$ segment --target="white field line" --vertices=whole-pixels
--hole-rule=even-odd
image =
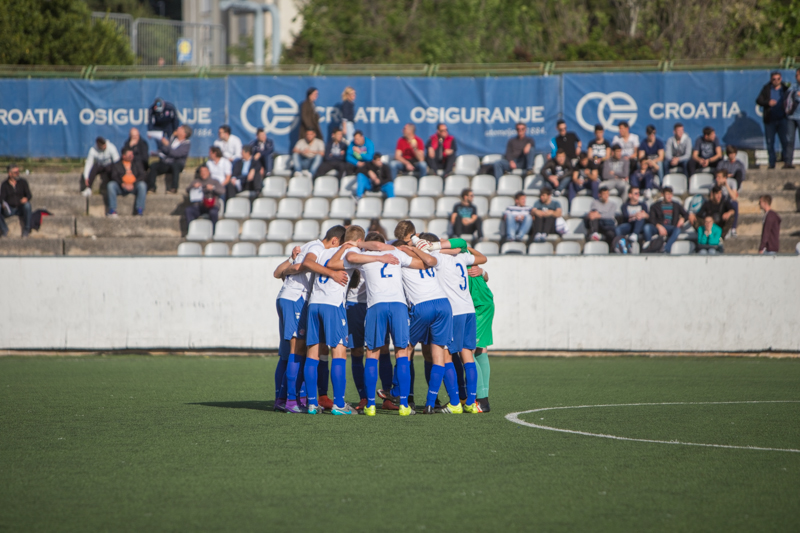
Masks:
[[[648,443],[669,444],[718,448],[787,452],[800,453],[800,449],[769,448],[750,446],[739,446],[701,443],[683,442],[675,440],[669,441],[632,438],[603,434],[556,428],[524,421],[519,418],[520,415],[555,410],[637,406],[661,406],[684,405],[717,405],[740,404],[787,403],[800,403],[800,400],[786,400],[782,401],[741,401],[719,402],[681,402],[647,403],[617,404],[551,407],[511,413],[505,416],[506,420],[525,426],[552,431],[626,441],[644,442]]]

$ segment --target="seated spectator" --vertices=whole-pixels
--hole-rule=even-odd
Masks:
[[[630,133],[630,128],[628,122],[624,121],[619,123],[619,134],[613,138],[611,144],[620,146],[622,150],[621,158],[629,165],[628,177],[638,166],[638,149],[641,143],[638,135]]]
[[[348,147],[346,155],[346,162],[351,166],[347,168],[347,173],[359,171],[363,166],[372,161],[374,152],[375,154],[373,141],[365,137],[364,133],[360,130],[354,131],[354,140]]]
[[[233,163],[232,168],[231,181],[239,192],[248,191],[250,199],[254,199],[258,197],[263,187],[263,179],[264,173],[258,160],[255,159],[251,151],[251,146],[246,146],[242,148],[242,158]]]
[[[415,135],[415,126],[409,122],[403,128],[403,136],[397,141],[394,159],[389,163],[392,179],[393,181],[401,170],[410,173],[414,173],[419,177],[427,175],[427,165],[425,162],[425,157],[424,144],[421,138]]]
[[[91,196],[92,192],[92,187],[95,179],[99,174],[101,178],[100,192],[104,191],[107,183],[111,177],[111,168],[120,158],[119,152],[114,144],[100,136],[96,137],[96,144],[90,149],[85,162],[83,173],[80,179],[80,188],[81,194],[87,197]]]
[[[557,122],[557,135],[551,139],[550,145],[551,149],[549,157],[554,158],[559,150],[563,150],[570,162],[577,158],[579,153],[581,152],[582,144],[580,140],[574,132],[568,132],[565,120],[559,119]]]
[[[641,201],[640,189],[636,186],[632,185],[628,192],[628,197],[626,201],[622,206],[622,222],[615,230],[617,236],[628,236],[632,242],[636,242],[644,235],[646,226],[651,226],[649,229],[650,233],[654,233],[655,228],[648,224],[649,210],[647,204]]]
[[[310,176],[314,176],[322,162],[322,159],[325,153],[325,147],[324,142],[316,137],[316,133],[313,129],[305,130],[305,136],[296,142],[294,147],[292,156],[293,168],[294,173],[301,173],[306,170]]]
[[[630,167],[629,162],[624,159],[622,155],[622,147],[615,143],[612,147],[612,156],[603,164],[603,182],[600,184],[607,189],[614,188],[617,190],[620,197],[624,197],[629,185],[629,177]]]
[[[8,168],[8,177],[0,186],[0,232],[1,236],[7,236],[9,231],[5,218],[17,215],[20,219],[20,224],[22,228],[21,237],[26,238],[30,235],[32,214],[31,205],[32,194],[26,179],[20,178],[20,170],[18,165],[12,163]]]
[[[257,128],[256,133],[256,139],[250,143],[252,158],[258,162],[262,172],[262,176],[271,175],[273,170],[273,164],[274,142],[268,138],[264,128]]]
[[[701,136],[696,139],[693,150],[691,159],[688,164],[689,176],[702,171],[709,172],[715,168],[722,158],[722,153],[720,144],[714,129],[710,127],[705,127]]]
[[[171,186],[168,186],[167,191],[171,193],[177,193],[177,189],[179,185],[180,172],[184,169],[190,150],[192,130],[190,126],[183,125],[177,128],[170,139],[162,138],[158,143],[158,151],[159,161],[151,165],[148,177],[148,190],[156,193],[156,181],[158,175],[172,174],[172,179]]]
[[[526,135],[527,131],[527,126],[523,123],[516,123],[517,136],[509,139],[503,159],[499,159],[493,163],[495,177],[499,180],[502,175],[513,170],[518,169],[523,170],[523,175],[533,167],[535,155],[533,151],[535,144],[534,140]]]
[[[347,167],[347,164],[345,160],[348,147],[347,143],[343,139],[343,131],[338,129],[333,131],[329,140],[325,148],[325,155],[321,164],[314,175],[314,178],[327,174],[331,170],[337,170],[337,177],[341,179],[344,175]]]
[[[387,165],[382,162],[380,153],[375,151],[372,161],[358,168],[356,199],[360,199],[367,190],[374,192],[382,192],[386,198],[394,197],[393,179]]]
[[[656,137],[656,129],[654,125],[648,125],[646,128],[646,137],[641,143],[638,150],[639,168],[642,174],[649,172],[653,175],[658,175],[661,180],[664,174],[663,164],[665,157],[665,148],[663,142]],[[645,189],[651,189],[653,186],[646,186]]]
[[[609,243],[613,240],[616,234],[616,205],[609,201],[610,191],[605,187],[601,187],[599,191],[599,198],[592,201],[589,212],[586,216],[584,221],[586,227],[589,231],[591,240],[597,241],[604,240]]]
[[[541,190],[539,199],[535,202],[531,212],[533,219],[533,224],[534,242],[544,242],[548,234],[556,234],[556,220],[562,216],[561,204],[552,200],[552,190],[546,186]]]
[[[144,212],[147,193],[147,185],[145,172],[140,162],[135,160],[133,151],[129,148],[123,148],[121,160],[113,165],[111,179],[107,187],[108,207],[108,218],[117,218],[117,197],[121,195],[125,196],[132,193],[136,195],[135,204],[135,216],[142,216]]]
[[[585,189],[590,191],[593,198],[598,199],[599,183],[599,173],[598,168],[586,152],[580,152],[578,162],[572,173],[572,178],[569,183],[568,194],[568,198],[570,202],[577,196],[580,191]]]
[[[737,148],[729,144],[726,148],[727,159],[723,159],[717,166],[717,169],[723,169],[727,171],[728,176],[736,180],[737,184],[737,190],[741,190],[742,183],[746,177],[746,168],[743,162],[737,159]]]
[[[216,180],[211,177],[210,171],[207,166],[202,166],[198,169],[199,177],[195,178],[187,188],[190,205],[186,207],[185,212],[187,225],[196,219],[203,215],[208,215],[213,224],[217,223],[220,208],[221,200],[224,194],[224,187]]]
[[[668,139],[665,148],[665,161],[670,172],[674,169],[677,169],[685,175],[688,175],[688,163],[692,156],[692,143],[690,138],[684,131],[684,126],[680,123],[674,124],[674,135]]]
[[[531,210],[526,204],[526,196],[524,192],[520,191],[514,195],[514,204],[505,208],[503,215],[503,219],[505,224],[506,236],[506,241],[521,242],[526,240],[532,226],[533,220]]]
[[[671,187],[667,186],[662,189],[663,196],[661,200],[653,204],[650,209],[649,224],[645,226],[645,237],[648,242],[656,233],[666,239],[664,250],[666,253],[670,253],[671,247],[678,238],[681,232],[681,228],[688,219],[689,215],[680,203],[673,200],[673,191]]]
[[[461,202],[454,205],[453,211],[450,216],[450,238],[457,238],[464,234],[469,234],[474,236],[473,240],[476,241],[482,238],[482,221],[477,212],[477,208],[473,205],[474,195],[472,189],[466,188],[461,191]]]
[[[595,133],[595,138],[589,143],[587,151],[588,156],[600,172],[602,169],[603,162],[611,156],[610,150],[611,144],[606,141],[604,137],[604,127],[600,124],[596,124],[594,129]]]
[[[541,168],[541,173],[545,181],[555,192],[555,196],[560,196],[572,180],[573,170],[571,163],[567,158],[566,153],[562,150],[558,150],[554,158],[549,159],[545,165]]]
[[[711,189],[707,202],[706,200],[696,215],[692,214],[689,215],[689,221],[697,228],[706,217],[711,217],[715,224],[721,227],[724,235],[731,230],[733,226],[735,212],[729,200],[723,198],[721,188],[716,185]]]
[[[759,249],[759,253],[772,255],[779,253],[779,240],[781,219],[777,213],[771,209],[771,203],[772,199],[770,195],[763,195],[759,201],[759,206],[765,213],[764,222],[762,228],[762,234]]]
[[[730,236],[735,236],[737,235],[738,219],[739,208],[738,199],[738,191],[731,188],[728,182],[728,171],[718,166],[715,172],[715,183],[721,190],[723,199],[729,201],[734,211],[733,220],[733,225],[730,231]],[[730,237],[727,234],[726,238]]]
[[[221,125],[218,130],[218,139],[214,141],[213,145],[219,147],[222,153],[222,157],[226,158],[233,163],[234,162],[241,157],[243,145],[241,139],[237,136],[231,133],[231,128],[227,125]]]
[[[150,148],[147,140],[141,138],[139,130],[136,128],[131,128],[129,132],[129,137],[125,142],[122,148],[122,152],[127,148],[132,149],[134,154],[134,160],[140,164],[145,171],[149,171],[149,152]]]
[[[438,174],[439,169],[443,171],[443,175],[446,176],[452,173],[456,158],[457,148],[456,140],[453,136],[449,135],[447,126],[440,122],[437,126],[437,132],[429,138],[427,149],[427,156],[426,160],[428,167],[433,174]]]
[[[230,161],[222,156],[221,148],[215,146],[209,147],[209,157],[205,164],[209,170],[211,179],[215,180],[223,187],[223,191],[224,198],[230,198],[236,195],[237,191],[235,185],[231,183],[232,171],[232,166]]]
[[[718,253],[723,253],[723,247],[721,243],[722,235],[722,230],[719,226],[715,224],[711,216],[708,216],[704,219],[702,227],[698,228],[697,243],[697,253],[714,255]]]

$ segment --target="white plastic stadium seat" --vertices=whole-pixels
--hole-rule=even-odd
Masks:
[[[380,217],[382,210],[382,201],[380,198],[367,197],[359,199],[357,206],[356,216],[360,218],[366,218],[368,219]]]
[[[535,196],[539,196],[541,190],[544,186],[544,180],[542,176],[538,175],[530,175],[525,178],[524,186],[522,190],[528,195]]]
[[[283,248],[280,243],[274,242],[265,242],[260,245],[258,249],[258,256],[279,256],[283,255]]]
[[[623,201],[621,197],[617,196],[610,196],[608,201],[614,204],[615,204],[616,209],[615,210],[615,214],[617,215],[621,215],[621,206],[623,205]]]
[[[307,198],[311,195],[313,190],[312,179],[306,176],[294,176],[289,181],[286,196],[290,197]]]
[[[503,154],[487,154],[481,159],[481,163],[482,165],[486,165],[493,164],[494,162],[499,160],[503,158]]]
[[[228,199],[225,203],[224,218],[233,219],[244,219],[248,218],[251,208],[249,199],[236,197]]]
[[[281,198],[285,196],[287,184],[285,177],[272,176],[266,178],[263,183],[263,186],[261,196],[276,198]]]
[[[441,196],[443,191],[443,181],[441,177],[437,176],[424,176],[419,181],[418,190],[417,194],[420,196]]]
[[[567,226],[567,232],[561,236],[562,240],[584,241],[586,237],[586,232],[584,222],[582,218],[571,218],[566,220]]]
[[[239,223],[237,220],[229,219],[224,219],[218,221],[215,227],[215,230],[213,238],[214,241],[226,241],[228,242],[237,240],[239,235]]]
[[[738,185],[737,181],[733,178],[727,178],[727,184],[732,190],[737,191],[738,189]]]
[[[501,219],[497,218],[490,218],[485,220],[484,219],[482,227],[484,236],[487,240],[496,242],[501,240],[500,227],[501,229]]]
[[[261,241],[265,239],[267,228],[266,220],[251,219],[246,221],[243,223],[240,240],[247,241]]]
[[[319,239],[323,239],[328,230],[333,227],[337,225],[342,225],[342,220],[329,219],[320,223],[320,234]]]
[[[692,253],[694,248],[694,243],[690,241],[686,240],[681,240],[674,242],[670,250],[670,255],[686,255]]]
[[[491,199],[489,211],[489,216],[494,217],[502,217],[504,210],[509,206],[514,204],[514,199],[510,196],[497,196]]]
[[[388,164],[390,161],[390,156],[389,154],[385,154],[381,156],[381,160],[383,164]]]
[[[469,178],[462,175],[452,175],[445,178],[444,194],[450,196],[456,196],[460,197],[462,191],[470,186]]]
[[[348,198],[337,198],[333,200],[330,208],[329,217],[339,219],[352,218],[355,213],[355,202],[352,198]]]
[[[748,153],[743,150],[738,150],[736,156],[737,161],[741,161],[745,168],[745,169],[749,168],[749,157]],[[724,149],[723,152],[724,154]]]
[[[394,181],[394,192],[396,197],[414,197],[417,192],[417,178],[414,176],[398,176]]]
[[[569,212],[569,203],[568,198],[564,196],[554,197],[553,196],[552,200],[557,202],[560,206],[562,211],[562,217],[566,217]]]
[[[427,232],[432,233],[436,235],[440,238],[447,238],[447,233],[449,222],[447,219],[435,219],[428,222],[427,227]]]
[[[177,251],[178,256],[188,257],[195,256],[202,256],[203,254],[202,246],[196,242],[183,242],[179,244]]]
[[[583,255],[609,255],[609,245],[604,241],[588,241],[584,246]]]
[[[357,175],[346,175],[340,180],[339,191],[339,197],[346,197],[354,195],[357,189]]]
[[[422,218],[426,219],[434,216],[435,208],[435,202],[433,198],[429,197],[418,197],[412,199],[410,205],[409,216],[412,217]]]
[[[275,176],[291,176],[292,170],[289,168],[291,164],[291,155],[283,154],[284,155],[279,155],[274,159],[273,170],[272,174]]]
[[[474,196],[473,203],[477,210],[479,216],[483,218],[487,216],[489,209],[489,201],[486,197],[482,196]]]
[[[503,195],[512,196],[523,188],[523,180],[521,176],[507,174],[500,177],[497,186],[497,195]]]
[[[266,239],[270,241],[287,241],[291,238],[294,224],[289,220],[272,220],[269,224],[269,226]]]
[[[689,194],[707,194],[714,185],[714,178],[712,174],[704,173],[699,173],[692,176],[689,181]]]
[[[233,245],[231,255],[234,257],[252,257],[256,256],[256,247],[254,243],[248,242],[239,242]]]
[[[291,242],[287,244],[286,244],[283,251],[283,255],[291,256],[292,251],[295,247],[299,247],[306,243],[303,242]]]
[[[277,203],[275,199],[271,198],[258,198],[253,201],[252,208],[250,215],[250,218],[261,219],[270,219],[274,218],[277,211]]]
[[[593,198],[591,197],[584,197],[580,196],[574,198],[571,205],[569,213],[569,217],[576,217],[581,218],[585,216],[589,211]]]
[[[497,180],[493,175],[482,174],[474,177],[471,182],[471,187],[475,195],[486,196],[494,196],[496,189],[496,184]]]
[[[487,256],[499,254],[499,248],[498,243],[494,242],[482,241],[476,244],[475,249],[479,252]]]
[[[195,219],[189,225],[186,240],[189,241],[206,241],[211,240],[213,233],[213,224],[210,220],[204,219]]]
[[[278,209],[276,214],[276,218],[291,219],[298,219],[302,216],[303,202],[300,198],[282,198],[278,204]]]
[[[532,170],[534,174],[539,174],[545,163],[544,155],[538,153],[534,158],[534,162]]]
[[[555,255],[579,255],[581,252],[581,246],[579,242],[573,241],[562,241],[556,245]]]
[[[507,242],[502,245],[501,250],[501,255],[512,254],[520,254],[524,255],[526,251],[525,244],[521,242]]]
[[[436,211],[435,216],[441,218],[448,218],[453,211],[454,205],[460,203],[460,199],[458,197],[450,196],[446,196],[441,198],[437,201],[436,207]]]
[[[413,224],[415,229],[417,233],[422,232],[426,229],[427,226],[426,221],[418,218],[408,218],[408,217],[404,220],[409,220]],[[441,236],[446,238],[446,235]]]
[[[208,257],[214,257],[229,256],[229,249],[227,244],[222,242],[213,242],[206,245],[204,251],[204,255]]]
[[[292,239],[296,241],[302,241],[304,242],[316,239],[320,233],[319,222],[315,220],[300,220],[295,223],[293,236]]]
[[[479,158],[475,155],[468,154],[464,155],[457,156],[452,174],[470,176],[476,175],[479,170],[481,164]]]
[[[304,219],[315,219],[319,220],[327,218],[329,209],[328,200],[324,198],[319,198],[313,197],[305,201],[303,216]]]
[[[316,197],[333,198],[338,196],[339,186],[339,181],[336,177],[326,176],[320,176],[314,181],[313,194]]]
[[[382,216],[401,219],[406,217],[408,214],[408,201],[406,198],[394,197],[393,198],[389,198],[384,201]]]
[[[359,226],[367,232],[368,229],[370,225],[370,221],[369,219],[365,219],[355,218],[357,219],[352,219],[351,223],[354,225]]]
[[[528,252],[529,255],[553,255],[554,251],[553,244],[549,242],[542,242],[540,243],[532,243],[529,245]]]
[[[380,223],[386,232],[388,240],[394,239],[394,231],[399,221],[393,218],[381,218]]]
[[[672,174],[668,174],[664,176],[662,187],[671,186],[675,195],[681,195],[686,194],[687,190],[687,179],[685,175],[677,173]]]

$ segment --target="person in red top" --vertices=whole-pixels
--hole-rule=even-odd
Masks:
[[[759,254],[773,255],[779,253],[779,242],[781,218],[771,208],[772,197],[769,195],[765,195],[760,198],[759,203],[760,208],[765,212],[765,216],[762,231],[761,241],[759,247]]]
[[[439,170],[443,170],[443,175],[446,176],[452,173],[456,157],[457,148],[455,138],[449,135],[447,126],[440,122],[437,126],[437,132],[429,138],[427,149],[427,164],[432,173],[437,174]]]
[[[409,123],[404,126],[403,131],[403,135],[397,142],[395,153],[395,159],[389,163],[392,181],[395,179],[400,170],[411,173],[416,173],[419,177],[427,175],[428,168],[425,159],[424,143],[420,137],[416,136],[415,131],[415,126]]]

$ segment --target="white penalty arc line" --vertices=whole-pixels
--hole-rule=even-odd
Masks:
[[[771,448],[751,446],[741,446],[685,442],[675,440],[669,441],[623,437],[612,435],[557,428],[520,420],[519,416],[533,413],[556,410],[638,406],[663,406],[686,405],[718,405],[741,404],[790,403],[800,403],[800,400],[777,400],[775,401],[740,401],[718,402],[679,402],[645,403],[615,404],[570,406],[550,407],[506,414],[505,418],[511,422],[525,426],[552,431],[617,440],[664,444],[673,444],[690,446],[763,451],[772,451],[800,453],[800,449]]]

